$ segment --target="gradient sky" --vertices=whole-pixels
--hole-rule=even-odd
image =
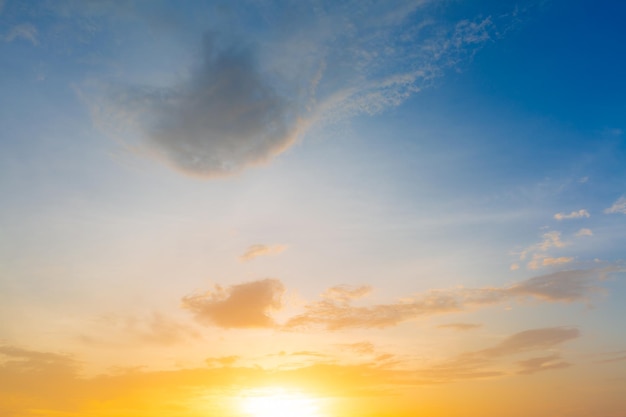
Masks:
[[[345,417],[626,417],[626,41],[625,1],[541,0],[235,1],[0,0],[0,403],[1,417],[159,417]]]

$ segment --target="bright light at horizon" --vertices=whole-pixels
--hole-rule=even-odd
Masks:
[[[273,388],[275,387],[247,391],[243,394],[242,403],[242,409],[246,416],[255,417],[323,417],[319,411],[319,400],[303,393],[291,391],[283,388]]]

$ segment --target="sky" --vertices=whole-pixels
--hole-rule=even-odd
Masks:
[[[270,417],[522,417],[626,417],[626,120],[626,3],[615,0],[440,0],[336,1],[0,0],[0,417]]]

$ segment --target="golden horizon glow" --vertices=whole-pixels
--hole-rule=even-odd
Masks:
[[[305,417],[326,417],[321,414],[320,407],[320,400],[312,396],[298,391],[294,391],[281,387],[269,387],[265,388],[249,390],[245,391],[241,400],[241,407],[245,416],[250,417],[290,417],[294,416]]]

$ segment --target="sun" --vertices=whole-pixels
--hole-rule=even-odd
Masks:
[[[246,417],[322,417],[319,411],[319,401],[315,398],[300,392],[292,391],[282,388],[273,387],[246,391],[243,395],[241,403],[243,412]]]

